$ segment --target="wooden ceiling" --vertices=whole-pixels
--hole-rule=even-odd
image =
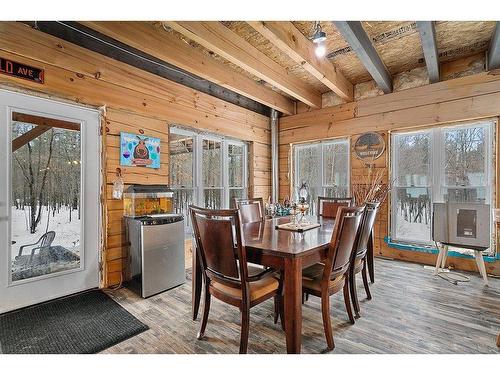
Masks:
[[[327,52],[325,59],[318,59],[314,56],[305,56],[312,51],[312,43],[308,40],[313,32],[314,22],[306,21],[278,22],[251,22],[235,21],[213,22],[169,22],[149,22],[149,27],[156,29],[159,38],[172,38],[183,41],[189,47],[237,75],[253,81],[270,92],[280,94],[288,100],[297,100],[315,108],[321,107],[321,94],[332,90],[346,101],[352,101],[352,86],[373,79],[365,66],[332,22],[322,21],[321,26],[328,36],[325,44]],[[394,75],[426,64],[419,31],[416,21],[362,21],[361,25],[390,74]],[[436,21],[434,24],[439,63],[466,57],[488,50],[496,25],[494,21],[477,21],[464,22]],[[109,35],[110,31],[109,22],[88,22],[87,26]],[[289,104],[281,104],[279,110],[289,113]],[[111,35],[120,40],[120,32]],[[126,43],[131,41],[121,39]]]

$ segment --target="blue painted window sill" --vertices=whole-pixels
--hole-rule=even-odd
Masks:
[[[393,242],[390,237],[386,236],[384,240],[389,247],[401,250],[423,252],[421,253],[438,254],[439,251],[434,247],[427,247],[397,242]],[[448,257],[454,257],[461,258],[474,259],[474,257],[470,255],[461,253],[451,250],[448,253]],[[494,262],[500,259],[500,254],[497,252],[496,256],[483,256],[484,261],[489,263]]]

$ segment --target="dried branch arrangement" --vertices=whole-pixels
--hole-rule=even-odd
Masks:
[[[351,190],[357,206],[367,202],[378,202],[383,203],[392,187],[392,183],[384,183],[384,176],[385,168],[383,169],[378,169],[374,174],[370,171],[367,175],[360,176],[353,179]]]

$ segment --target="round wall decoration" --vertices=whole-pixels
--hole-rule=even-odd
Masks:
[[[371,162],[377,159],[384,153],[385,149],[385,142],[382,136],[375,132],[369,132],[363,134],[359,136],[354,145],[354,152],[357,157],[361,160],[367,162]]]

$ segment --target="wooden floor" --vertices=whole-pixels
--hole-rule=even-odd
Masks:
[[[349,324],[341,293],[331,298],[331,310],[336,348],[333,353],[500,353],[496,345],[496,338],[500,330],[500,279],[490,279],[490,287],[484,289],[478,274],[470,274],[471,282],[456,286],[438,277],[434,277],[431,270],[425,269],[420,265],[395,261],[376,259],[376,281],[371,287],[373,298],[370,302],[366,300],[362,285],[358,285],[362,315],[355,325]],[[205,338],[200,341],[195,338],[200,323],[191,321],[191,286],[190,281],[182,286],[145,300],[138,297],[125,288],[109,293],[112,297],[129,311],[149,326],[150,330],[108,349],[104,353],[237,353],[239,345],[239,310],[213,299]],[[248,353],[286,353],[285,336],[278,323],[274,326],[272,316],[273,306],[270,300],[252,309]],[[326,347],[322,324],[319,299],[311,297],[303,307],[303,353],[322,353]]]

